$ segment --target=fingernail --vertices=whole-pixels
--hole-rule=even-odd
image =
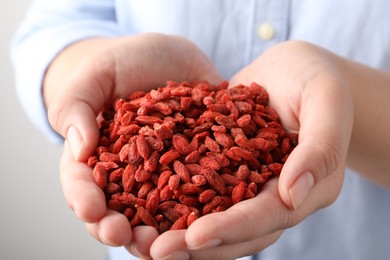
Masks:
[[[162,258],[161,260],[185,260],[190,259],[190,256],[188,252],[184,251],[174,251],[174,252],[167,256]]]
[[[211,239],[200,245],[188,245],[187,243],[187,247],[192,250],[196,250],[203,249],[212,248],[220,245],[223,242],[219,239]]]
[[[71,150],[75,158],[77,159],[79,155],[80,150],[80,146],[82,142],[82,138],[80,133],[78,129],[74,126],[71,126],[68,130],[67,135],[67,139]]]
[[[309,172],[304,172],[297,178],[292,186],[289,190],[289,192],[292,202],[294,209],[298,209],[303,203],[306,198],[312,189],[314,185],[314,176]]]

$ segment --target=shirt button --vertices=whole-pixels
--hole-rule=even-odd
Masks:
[[[257,31],[259,38],[263,40],[270,40],[274,38],[275,34],[275,28],[269,23],[263,23],[258,26]]]

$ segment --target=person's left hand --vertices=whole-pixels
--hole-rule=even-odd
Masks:
[[[272,47],[251,64],[236,74],[231,81],[231,86],[256,82],[264,87],[270,95],[270,105],[278,111],[284,127],[290,132],[299,132],[299,143],[290,155],[284,166],[280,176],[267,182],[256,197],[239,203],[223,212],[207,215],[198,219],[186,230],[164,232],[153,242],[150,253],[153,259],[183,259],[187,257],[193,259],[231,259],[254,254],[264,249],[276,241],[285,229],[296,225],[316,211],[333,203],[337,197],[342,185],[347,151],[351,134],[353,115],[352,101],[349,88],[337,68],[340,58],[316,46],[302,42],[287,42]]]

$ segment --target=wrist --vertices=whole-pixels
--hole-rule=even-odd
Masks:
[[[390,187],[390,163],[388,159],[390,156],[390,140],[387,135],[390,130],[390,121],[387,119],[390,112],[390,106],[388,101],[390,100],[390,91],[389,87],[390,81],[390,73],[367,66],[342,57],[337,57],[339,70],[345,78],[350,89],[354,107],[354,121],[347,161],[348,166],[360,174],[381,186]]]

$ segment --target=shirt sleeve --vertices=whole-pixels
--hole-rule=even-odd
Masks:
[[[48,66],[57,54],[67,46],[82,39],[92,37],[110,37],[124,34],[116,22],[115,7],[115,0],[101,0],[97,1],[89,0],[37,0],[34,1],[16,33],[11,44],[11,57],[15,73],[15,81],[17,93],[22,106],[25,111],[36,127],[42,131],[52,142],[60,142],[63,140],[49,125],[42,95],[42,83],[45,72]]]

